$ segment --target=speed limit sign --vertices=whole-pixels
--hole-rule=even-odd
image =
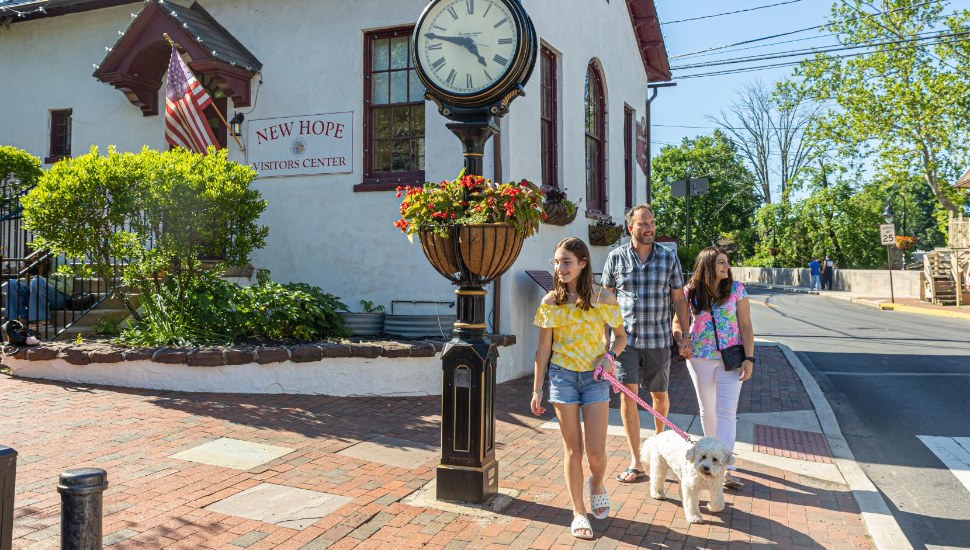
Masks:
[[[881,224],[880,227],[881,245],[891,245],[895,244],[895,229],[894,224]]]

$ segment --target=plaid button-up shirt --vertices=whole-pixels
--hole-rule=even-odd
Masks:
[[[655,242],[646,262],[642,263],[630,243],[612,250],[606,260],[602,276],[602,286],[616,289],[617,299],[624,319],[624,327],[628,335],[628,345],[640,349],[660,349],[669,348],[673,342],[671,330],[671,290],[683,288],[683,276],[677,253]]]

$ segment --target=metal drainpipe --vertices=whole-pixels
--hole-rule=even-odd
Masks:
[[[493,333],[497,334],[501,333],[500,319],[501,319],[502,277],[500,276],[493,281],[493,304],[492,327]],[[493,182],[501,182],[503,179],[502,162],[501,132],[493,140]],[[495,118],[494,123],[501,129],[502,118]]]

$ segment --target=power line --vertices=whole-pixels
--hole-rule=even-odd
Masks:
[[[677,80],[692,78],[696,78],[712,76],[730,75],[767,69],[798,65],[804,61],[804,58],[799,60],[789,61],[779,63],[749,67],[727,69],[677,76]],[[916,48],[941,44],[954,44],[968,42],[969,40],[964,38],[947,41],[942,41],[909,45],[898,48],[899,50]],[[829,56],[830,59],[840,59],[864,55],[868,55],[878,52],[866,51],[833,56]]]
[[[828,26],[832,23],[830,22],[814,26],[787,32],[762,37],[725,45],[713,47],[670,57],[671,60],[691,56],[702,53],[730,48],[737,46],[758,42],[818,29]],[[873,17],[877,15],[883,15],[906,9],[914,9],[929,4],[946,0],[928,0],[912,6],[907,6],[873,14],[868,14],[864,17]],[[863,16],[858,17],[846,20],[846,22],[862,19]]]
[[[672,71],[710,67],[730,64],[747,63],[814,54],[835,52],[908,43],[913,43],[919,45],[932,45],[941,43],[920,43],[924,41],[936,40],[948,38],[962,37],[968,35],[970,31],[956,33],[942,34],[936,34],[932,36],[919,37],[878,42],[872,42],[854,45],[843,45],[818,48],[810,48],[767,54],[725,59],[680,66],[671,68]]]
[[[795,3],[802,1],[803,0],[788,0],[788,1],[739,10],[691,18],[666,22],[663,24],[668,25],[711,18],[747,12],[783,5]]]

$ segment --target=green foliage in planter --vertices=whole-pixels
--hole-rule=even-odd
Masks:
[[[4,198],[18,194],[34,186],[42,174],[40,159],[31,155],[25,151],[9,146],[0,146],[0,184],[4,193]]]
[[[372,301],[364,300],[360,300],[360,304],[362,309],[362,312],[367,313],[379,313],[385,311],[385,307],[381,304],[375,305]]]
[[[144,304],[143,320],[123,332],[121,342],[132,345],[183,346],[225,344],[240,338],[292,339],[309,341],[348,335],[338,312],[347,308],[338,298],[315,287],[302,283],[282,284],[271,282],[245,287],[221,279],[211,272],[203,272],[188,281],[188,288],[179,288],[179,282],[173,278],[160,283],[160,290],[148,298]]]
[[[243,265],[251,251],[265,245],[268,229],[257,224],[266,204],[257,191],[248,187],[257,174],[251,168],[228,160],[226,150],[211,150],[206,156],[179,149],[161,152],[145,148],[139,153],[119,153],[112,148],[103,157],[95,146],[90,153],[58,162],[41,177],[36,187],[23,198],[25,227],[35,233],[35,246],[76,259],[83,258],[98,277],[112,283],[111,291],[123,301],[136,319],[141,316],[128,298],[130,290],[137,289],[147,295],[161,292],[159,273],[173,279],[180,301],[200,271],[199,256],[218,256],[228,265]],[[115,278],[116,259],[128,259],[123,284]]]

